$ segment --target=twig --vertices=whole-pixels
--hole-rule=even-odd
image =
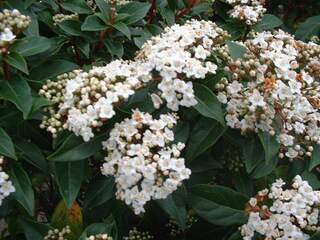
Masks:
[[[152,0],[151,5],[152,3],[150,10],[148,21],[148,24],[151,24],[153,20],[156,15],[157,10],[156,12],[157,5],[156,4],[156,0]]]
[[[188,5],[187,7],[182,9],[183,10],[178,11],[175,17],[176,22],[177,21],[182,17],[190,12],[191,12],[192,8],[198,3],[198,0],[190,0],[189,2],[188,0]]]

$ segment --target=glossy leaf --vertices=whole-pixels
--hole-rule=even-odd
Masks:
[[[247,217],[244,211],[245,205],[249,199],[245,196],[233,190],[226,187],[215,185],[216,186],[208,185],[195,185],[190,190],[191,194],[190,199],[190,204],[195,212],[200,216],[209,222],[216,225],[228,226],[236,224],[243,224],[247,222]]]
[[[309,171],[311,171],[316,167],[320,165],[320,146],[317,144],[316,144],[313,146],[313,150],[311,160],[309,162]]]
[[[246,52],[246,47],[243,46],[238,43],[230,41],[228,41],[227,44],[231,58],[235,60],[243,57],[243,56]]]
[[[283,24],[282,20],[277,17],[277,16],[269,14],[265,14],[262,18],[260,22],[255,26],[255,30],[259,32],[265,31],[266,30],[270,30],[280,26]]]
[[[206,117],[212,118],[224,125],[224,115],[222,110],[221,105],[217,98],[210,89],[205,86],[206,85],[198,84],[194,84],[194,88],[196,99],[198,103],[197,104],[194,108],[201,114]]]
[[[34,196],[34,192],[32,188],[32,184],[28,175],[22,167],[22,166],[18,164],[14,164],[12,168],[9,173],[10,177],[12,181],[16,191],[12,193],[14,197],[25,209],[28,213],[28,214],[32,216],[34,215],[35,201]]]
[[[301,24],[300,25],[295,33],[295,35],[298,39],[305,40],[313,36],[319,35],[320,31],[320,15],[316,16],[314,16],[309,18],[304,22]]]
[[[30,56],[38,54],[44,52],[50,48],[51,46],[51,41],[47,38],[43,37],[31,36],[19,40],[14,43],[10,50],[13,51],[17,52],[23,56]]]
[[[0,128],[0,155],[6,156],[13,159],[17,159],[13,143],[10,137],[5,131],[4,129]]]
[[[5,59],[6,62],[13,67],[23,72],[24,73],[28,74],[29,73],[26,60],[24,58],[22,55],[16,52],[10,52],[10,53]]]
[[[11,102],[16,105],[17,108],[22,112],[25,119],[26,119],[31,109],[32,105],[32,101],[31,90],[26,80],[20,77],[15,77],[14,79],[10,79],[10,81],[5,81],[0,84],[0,98],[7,100]]]
[[[81,184],[84,178],[84,173],[85,161],[78,161],[74,162],[67,162],[55,163],[55,175],[59,188],[59,190],[68,208],[71,208],[77,196],[80,189]]]

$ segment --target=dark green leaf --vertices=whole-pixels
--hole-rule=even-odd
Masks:
[[[177,143],[179,142],[186,143],[188,139],[190,131],[190,124],[187,122],[180,122],[180,120],[177,124],[177,125],[174,130],[175,134],[175,140],[173,140]]]
[[[35,204],[34,197],[34,192],[32,188],[32,184],[27,174],[19,164],[14,164],[12,168],[9,173],[11,179],[16,190],[13,194],[14,198],[25,208],[29,215],[33,216],[34,214],[34,208]]]
[[[38,54],[43,52],[47,50],[51,47],[51,40],[44,37],[33,36],[32,36],[17,40],[9,50],[17,52],[23,56],[30,56]]]
[[[116,57],[120,58],[122,57],[124,52],[123,45],[120,41],[114,41],[110,39],[106,39],[105,44],[105,45],[112,56],[118,56]]]
[[[6,156],[13,159],[17,160],[17,159],[13,143],[11,139],[7,133],[1,128],[0,129],[0,154],[4,156]]]
[[[213,145],[221,136],[225,131],[227,129],[216,121],[212,119],[205,118],[201,118],[196,124],[194,128],[191,133],[190,137],[186,150],[187,150],[186,157],[188,161],[191,161]]]
[[[82,160],[90,156],[91,156],[101,149],[101,144],[102,140],[104,137],[104,135],[101,135],[94,138],[88,142],[83,142],[83,140],[81,137],[77,137],[74,135],[70,135],[60,147],[52,154],[48,157],[49,160],[61,162],[77,161]]]
[[[92,13],[92,11],[90,7],[88,5],[85,0],[69,0],[62,2],[61,5],[63,8],[69,11],[80,14],[88,14]]]
[[[83,35],[82,30],[83,30],[80,22],[75,20],[66,20],[62,22],[57,25],[66,33],[72,36],[81,36]]]
[[[309,162],[309,171],[311,171],[316,167],[320,165],[320,146],[317,144],[316,144],[313,146],[313,150],[311,160]]]
[[[71,208],[77,196],[81,186],[81,184],[84,178],[84,173],[85,161],[77,161],[75,162],[67,162],[55,163],[55,175],[57,183],[59,187],[59,190],[68,208]]]
[[[21,153],[23,158],[30,163],[44,172],[47,173],[48,169],[47,162],[40,148],[35,144],[22,138],[16,138],[14,142],[16,147]]]
[[[22,112],[25,119],[26,119],[31,109],[32,105],[32,101],[31,90],[28,84],[24,79],[20,77],[15,77],[17,78],[10,79],[10,81],[3,81],[0,85],[0,98],[7,100],[11,102],[16,105],[17,108]]]
[[[97,0],[95,1],[103,16],[104,16],[104,20],[107,21],[109,18],[111,14],[111,7],[108,1],[102,0]]]
[[[276,156],[268,162],[264,161],[258,164],[254,170],[251,174],[251,177],[258,179],[259,178],[269,175],[276,167],[279,159],[278,156]]]
[[[317,175],[314,174],[309,172],[310,171],[305,170],[301,175],[301,176],[304,180],[308,181],[308,182],[313,189],[320,189],[320,180],[317,176]]]
[[[235,60],[239,58],[242,58],[243,56],[246,52],[246,47],[243,46],[238,43],[230,41],[227,41],[227,44],[231,58]]]
[[[311,238],[308,239],[310,240],[319,240],[320,238],[320,232],[318,232],[314,233],[311,237]]]
[[[131,34],[130,30],[127,26],[127,25],[121,22],[116,22],[118,23],[115,23],[113,27],[122,33],[129,39],[131,38]]]
[[[5,59],[6,62],[13,67],[27,74],[29,73],[28,69],[27,64],[23,56],[16,52],[14,52],[12,51]]]
[[[84,204],[84,208],[85,208],[89,210],[104,203],[113,198],[114,198],[115,194],[115,184],[113,178],[109,177],[110,178],[103,176],[95,179],[90,183],[87,191],[85,195]]]
[[[180,189],[170,195],[165,199],[161,200],[157,200],[158,205],[173,219],[174,219],[183,230],[184,228],[185,230],[188,217],[185,200],[184,200],[182,195],[184,194],[182,189]],[[179,195],[179,191],[183,193]]]
[[[191,190],[190,204],[197,214],[212,224],[226,226],[237,224],[242,224],[247,221],[247,217],[244,211],[245,205],[248,201],[247,197],[233,190],[226,187],[215,185],[216,186],[208,185],[198,185],[191,187],[190,192]]]
[[[96,16],[95,15],[91,15],[87,17],[81,27],[81,30],[84,31],[101,31],[106,29],[107,27],[107,25]]]
[[[271,136],[271,135],[265,132],[259,132],[258,135],[264,149],[265,155],[265,159],[266,163],[268,163],[272,161],[276,156],[278,156],[280,145],[280,143],[276,140],[275,136]]]
[[[295,33],[295,36],[299,39],[304,40],[308,39],[312,36],[317,35],[320,33],[320,15],[316,16],[314,16],[309,18],[304,22],[300,25]]]
[[[151,4],[146,2],[129,2],[129,3],[124,5],[119,9],[118,13],[121,14],[129,14],[129,17],[125,19],[124,23],[125,22],[128,25],[132,24],[144,18],[147,14],[150,8]]]
[[[56,60],[51,60],[47,61],[36,67],[31,70],[30,75],[33,80],[42,81],[47,79],[52,78],[60,74],[71,71],[77,68],[79,66],[72,62],[66,60],[58,59]]]
[[[255,167],[260,163],[264,162],[264,155],[260,153],[264,152],[263,151],[263,148],[258,139],[254,137],[248,137],[250,138],[246,139],[246,143],[242,145],[243,152],[243,156],[246,169],[247,173],[248,173],[252,172]]]
[[[201,114],[206,117],[212,118],[224,125],[224,115],[222,110],[221,105],[217,98],[210,89],[205,86],[206,85],[198,84],[194,84],[194,88],[196,99],[198,103],[197,104],[194,108]]]
[[[266,30],[270,30],[280,26],[283,24],[282,20],[277,17],[277,16],[269,14],[265,14],[262,18],[260,22],[255,26],[255,30],[258,32],[261,32]]]
[[[50,229],[51,229],[49,225],[42,224],[28,219],[19,219],[20,226],[21,226],[25,235],[27,240],[43,239],[47,234]]]

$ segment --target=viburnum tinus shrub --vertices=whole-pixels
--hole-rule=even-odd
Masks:
[[[152,0],[148,1],[112,0],[0,0],[0,239],[115,240],[161,239],[278,240],[315,240],[320,238],[320,29],[319,1],[314,0],[302,1],[246,0]]]

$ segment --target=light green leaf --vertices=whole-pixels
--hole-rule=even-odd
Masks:
[[[227,44],[231,58],[235,60],[243,57],[243,56],[246,52],[246,47],[243,46],[238,43],[230,41],[227,41]]]
[[[303,40],[309,39],[310,37],[319,35],[320,31],[320,15],[316,16],[314,16],[309,18],[304,22],[301,24],[300,25],[295,33],[296,38]]]
[[[0,129],[0,155],[1,155],[17,160],[17,159],[13,143],[9,135],[1,128]]]
[[[196,99],[198,103],[197,104],[194,108],[201,114],[206,117],[212,118],[218,121],[223,125],[224,125],[224,115],[222,110],[221,105],[217,98],[210,89],[205,86],[206,85],[198,84],[194,84],[194,88]]]
[[[257,32],[261,32],[266,30],[270,30],[275,28],[281,26],[283,23],[281,19],[274,15],[269,14],[265,14],[262,18],[260,22],[254,27]]]
[[[27,64],[23,56],[16,52],[12,51],[5,59],[6,62],[13,67],[27,74],[29,73],[28,69]]]

